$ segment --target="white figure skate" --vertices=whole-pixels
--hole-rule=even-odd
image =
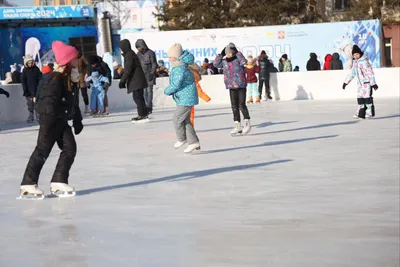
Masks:
[[[20,190],[20,196],[16,198],[19,199],[44,199],[44,191],[40,189],[39,189],[37,185],[21,185]]]
[[[71,197],[76,195],[76,193],[73,187],[65,183],[51,183],[51,189],[50,187],[51,194],[52,196],[61,198],[66,197]]]
[[[241,123],[237,121],[235,121],[235,125],[231,132],[231,136],[240,136],[242,134],[242,130]]]

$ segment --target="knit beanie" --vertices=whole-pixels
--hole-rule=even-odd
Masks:
[[[360,48],[356,45],[354,45],[352,49],[352,55],[356,54],[354,53],[362,54],[363,53]]]
[[[31,55],[27,55],[23,57],[24,64],[25,68],[29,62],[33,62],[34,60],[32,56]]]
[[[230,43],[226,46],[225,50],[225,54],[233,53],[234,52],[232,48],[235,48],[235,44],[231,43]]]
[[[97,71],[95,71],[91,73],[92,78],[98,78],[100,75],[101,74]]]
[[[168,50],[167,53],[168,57],[178,58],[183,54],[183,50],[181,44],[175,43],[177,44],[172,45]]]
[[[48,66],[44,66],[42,69],[42,73],[45,74],[52,72],[51,68],[49,67],[51,66],[46,65]]]
[[[282,59],[283,57],[286,61],[288,58],[287,54],[283,54],[282,57]]]
[[[78,56],[78,52],[77,49],[64,43],[60,41],[54,41],[52,44],[52,49],[54,53],[56,61],[58,64],[63,66],[66,65]]]

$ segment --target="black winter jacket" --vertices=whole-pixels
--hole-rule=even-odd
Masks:
[[[268,80],[270,78],[270,74],[271,64],[268,58],[267,57],[263,57],[259,59],[260,72],[259,75],[260,80]]]
[[[79,90],[75,83],[72,87],[72,91],[68,91],[68,81],[67,77],[58,72],[52,72],[47,75],[43,81],[40,92],[38,97],[37,112],[41,115],[51,115],[56,117],[60,120],[64,120],[65,121],[69,120],[78,121],[82,121],[82,117],[78,102],[79,94]]]
[[[135,44],[136,49],[137,48],[142,48],[142,51],[137,53],[137,55],[139,59],[144,73],[147,79],[148,84],[149,86],[157,84],[156,83],[156,76],[157,62],[156,57],[154,52],[147,47],[147,45],[143,39],[138,39]]]
[[[334,70],[343,70],[343,64],[338,53],[334,53],[332,56],[333,58],[331,62],[331,68],[329,69]]]
[[[321,63],[319,63],[317,54],[313,53],[311,53],[310,56],[310,58],[307,63],[307,69],[308,71],[321,70]]]
[[[129,93],[146,88],[148,85],[147,80],[143,71],[138,57],[131,47],[129,40],[125,39],[121,40],[119,46],[123,54],[124,60],[124,72],[120,80],[120,84],[123,84],[127,86],[127,92]]]
[[[101,57],[97,56],[95,57],[96,61],[96,66],[94,67],[90,64],[88,64],[88,68],[87,72],[88,76],[91,76],[92,72],[96,71],[100,73],[103,76],[107,77],[110,83],[109,83],[111,87],[112,81],[112,72],[107,63],[104,62]]]
[[[38,67],[34,65],[33,67],[25,67],[21,75],[21,81],[23,89],[23,96],[28,97],[35,97],[36,95],[38,84],[42,77],[42,73]]]
[[[319,61],[317,59],[317,55],[314,53],[312,53],[311,52],[309,61],[307,63],[307,67],[306,65],[307,71],[316,71],[321,70],[321,66]]]

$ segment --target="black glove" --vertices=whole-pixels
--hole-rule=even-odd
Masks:
[[[103,81],[101,81],[101,85],[104,86],[105,82]]]
[[[0,88],[0,94],[4,94],[8,99],[10,96],[10,94],[6,91],[4,89]]]
[[[74,131],[75,135],[79,135],[82,131],[84,127],[81,120],[77,120],[73,121],[73,123]]]
[[[343,86],[342,87],[344,91],[347,85],[346,83],[343,83]]]
[[[126,88],[125,84],[120,82],[119,84],[119,88],[122,89]]]
[[[225,51],[225,49],[224,47],[220,54],[223,58],[226,54]]]
[[[372,86],[371,86],[375,91],[378,90],[378,85],[376,84]]]
[[[233,54],[237,54],[238,52],[237,48],[235,47],[231,47],[232,52]]]

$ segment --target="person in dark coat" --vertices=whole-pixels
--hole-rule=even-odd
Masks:
[[[137,106],[138,117],[132,119],[132,122],[135,123],[148,122],[148,112],[144,98],[144,88],[148,87],[147,79],[141,65],[140,61],[138,57],[131,47],[130,41],[126,39],[120,41],[119,46],[122,52],[124,59],[124,72],[120,80],[119,87],[120,89],[127,88],[127,92],[128,94],[132,93],[133,99]]]
[[[78,102],[79,93],[78,86],[73,86],[71,79],[71,70],[78,67],[78,52],[75,48],[60,41],[54,41],[52,47],[58,66],[54,71],[49,74],[43,83],[43,87],[39,96],[37,109],[40,115],[39,124],[40,125],[36,147],[29,160],[23,178],[20,189],[20,198],[43,198],[43,190],[38,188],[39,175],[55,143],[56,143],[61,150],[60,156],[54,173],[51,182],[51,193],[57,196],[71,196],[75,195],[74,188],[68,184],[69,172],[74,161],[77,150],[76,142],[71,128],[68,123],[69,119],[73,121],[73,127],[76,135],[83,131],[82,117]]]
[[[332,58],[330,69],[333,70],[343,70],[343,64],[338,53],[333,53]]]
[[[263,50],[260,55],[258,59],[258,63],[260,67],[259,82],[259,88],[258,86],[260,100],[261,98],[262,100],[262,93],[263,85],[265,84],[266,97],[269,99],[272,99],[270,89],[270,70],[271,64],[265,51]]]
[[[317,58],[318,58],[316,54],[314,53],[310,53],[310,58],[307,63],[307,65],[306,67],[307,71],[316,71],[321,70],[321,65]]]
[[[78,58],[79,62],[78,66],[79,76],[79,81],[78,86],[81,92],[82,97],[84,101],[85,107],[84,113],[90,113],[89,105],[89,101],[88,90],[85,80],[86,72],[87,74],[88,65],[88,61],[84,55],[82,53],[79,47],[75,46],[78,52]],[[53,68],[54,70],[54,66],[53,64]]]
[[[108,99],[107,92],[109,87],[110,89],[112,82],[112,72],[107,63],[104,62],[101,57],[100,57],[96,55],[93,55],[88,57],[88,61],[89,65],[87,69],[87,76],[86,74],[85,79],[89,76],[90,76],[92,72],[99,72],[100,75],[107,77],[110,83],[109,82],[109,86],[106,90],[105,88],[104,105],[104,109],[103,114],[108,115],[109,113],[108,103]]]
[[[135,46],[139,51],[137,55],[139,59],[144,73],[147,79],[148,87],[144,89],[144,96],[149,115],[152,113],[153,105],[153,87],[156,83],[156,79],[157,75],[156,76],[157,64],[156,56],[154,51],[150,50],[147,45],[143,39],[138,39],[135,44]]]
[[[21,77],[22,86],[23,90],[23,96],[26,98],[29,115],[27,121],[28,123],[32,123],[34,120],[34,111],[35,109],[34,98],[36,95],[38,84],[42,77],[42,74],[39,68],[35,65],[34,60],[30,55],[24,56],[24,68]],[[36,118],[38,119],[38,114],[36,114]]]

